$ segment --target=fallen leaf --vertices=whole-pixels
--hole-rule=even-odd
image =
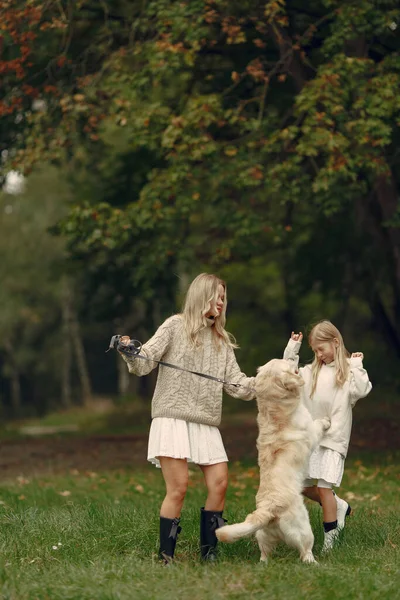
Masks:
[[[381,494],[377,494],[377,495],[371,497],[370,499],[371,503],[373,501],[375,501],[381,497]]]
[[[22,476],[18,476],[17,479],[18,483],[21,485],[26,485],[30,483],[30,481]]]

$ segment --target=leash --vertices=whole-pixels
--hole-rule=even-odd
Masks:
[[[132,358],[139,358],[146,361],[158,363],[160,365],[182,371],[226,385],[232,386],[237,388],[242,387],[253,389],[246,385],[237,383],[233,383],[211,375],[187,369],[167,362],[149,358],[140,353],[143,344],[137,340],[130,340],[130,343],[127,345],[120,343],[121,335],[114,335],[111,339],[109,347],[106,352],[113,348],[117,349],[121,353]]]

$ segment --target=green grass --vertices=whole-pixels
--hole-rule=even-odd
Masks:
[[[36,427],[43,428],[42,436],[46,434],[45,428],[60,428],[58,435],[73,437],[82,435],[123,434],[132,434],[141,433],[148,430],[150,421],[150,405],[137,400],[121,404],[115,404],[110,400],[102,402],[97,400],[86,406],[74,406],[68,409],[51,412],[42,417],[15,420],[0,424],[0,439],[18,439],[26,435],[23,431],[25,427]],[[70,426],[76,427],[76,431],[63,430]]]
[[[158,535],[158,513],[164,490],[161,473],[152,466],[143,471],[71,472],[64,476],[32,478],[19,477],[0,486],[0,598],[10,600],[58,599],[90,600],[145,599],[176,600],[181,598],[196,599],[257,598],[280,599],[399,599],[400,580],[399,561],[400,528],[397,509],[400,469],[400,454],[356,458],[348,462],[341,492],[342,496],[350,498],[355,513],[348,523],[337,548],[328,556],[320,557],[322,542],[321,512],[318,506],[309,504],[312,525],[315,533],[315,553],[320,566],[303,565],[294,550],[283,545],[278,547],[267,567],[259,564],[259,552],[254,539],[243,540],[233,545],[220,545],[220,561],[215,565],[201,565],[198,559],[198,513],[206,495],[200,472],[193,468],[182,518],[182,532],[178,541],[175,566],[169,569],[160,566],[156,558]],[[255,465],[236,464],[230,466],[230,483],[225,514],[230,522],[243,519],[254,507],[254,496],[258,483],[258,471]]]

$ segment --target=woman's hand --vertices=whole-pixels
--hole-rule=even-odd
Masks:
[[[292,331],[291,335],[291,339],[295,341],[302,342],[303,336],[302,332],[296,333]]]
[[[120,344],[125,345],[127,346],[130,342],[130,340],[129,336],[121,336],[120,341],[119,339]]]
[[[356,352],[351,354],[351,358],[359,358],[363,359],[364,357],[363,353],[361,352]]]

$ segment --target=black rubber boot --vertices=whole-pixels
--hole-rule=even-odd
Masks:
[[[200,548],[202,561],[203,560],[212,562],[216,560],[217,556],[216,548],[218,540],[214,531],[225,524],[226,520],[222,518],[222,511],[206,511],[202,506],[200,516]]]
[[[174,555],[178,535],[182,528],[179,526],[180,518],[171,519],[160,516],[160,539],[159,558],[167,565],[172,563]]]

